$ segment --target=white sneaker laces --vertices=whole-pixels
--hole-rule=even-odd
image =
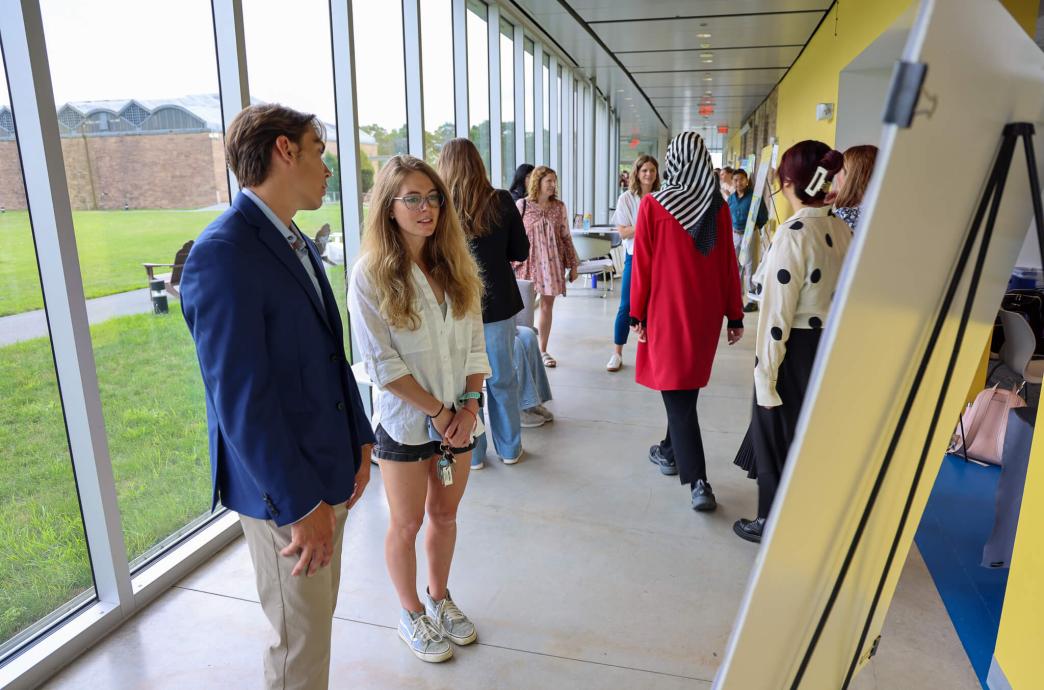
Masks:
[[[438,642],[443,640],[443,637],[434,624],[430,617],[426,615],[423,615],[414,620],[414,631],[415,637],[419,637],[425,642]]]
[[[466,617],[452,600],[447,597],[439,606],[439,614],[448,618],[452,622],[460,622],[466,620]]]

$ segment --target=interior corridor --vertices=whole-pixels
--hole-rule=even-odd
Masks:
[[[571,289],[569,297],[558,301],[550,350],[560,364],[550,372],[556,421],[541,428],[524,430],[525,457],[517,466],[502,466],[491,452],[486,469],[473,474],[461,509],[457,552],[450,584],[454,598],[478,626],[479,643],[457,650],[453,661],[439,665],[420,663],[396,636],[398,606],[384,566],[383,540],[388,512],[376,467],[366,496],[348,519],[339,605],[334,622],[331,688],[709,688],[723,655],[758,547],[732,535],[732,521],[754,513],[757,487],[731,462],[749,419],[754,320],[749,315],[746,338],[731,349],[722,340],[710,386],[700,396],[700,411],[711,481],[720,505],[713,514],[695,514],[689,507],[688,491],[647,461],[648,446],[663,437],[665,418],[659,394],[634,384],[634,340],[626,347],[623,371],[606,374],[616,302],[586,289]],[[261,687],[261,649],[267,633],[245,544],[239,539],[54,678],[45,688],[221,689]],[[979,686],[923,562],[914,546],[890,611],[879,653],[853,684],[853,688],[964,690]]]

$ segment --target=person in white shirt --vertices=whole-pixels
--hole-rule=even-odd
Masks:
[[[772,244],[753,279],[754,292],[761,296],[755,359],[755,399],[748,437],[752,443],[758,483],[758,511],[755,520],[739,519],[734,525],[735,534],[748,541],[759,542],[774,499],[797,424],[821,336],[852,236],[849,226],[831,214],[826,198],[831,180],[842,169],[843,155],[822,142],[806,139],[784,152],[777,174],[783,195],[795,213],[777,229]]]
[[[629,188],[620,195],[611,221],[621,236],[625,254],[620,303],[614,325],[614,352],[606,366],[608,372],[618,372],[622,366],[623,346],[626,344],[630,327],[630,277],[634,245],[635,225],[639,203],[643,195],[660,189],[659,167],[656,159],[643,153],[635,161],[632,173],[629,178]]]
[[[475,436],[484,432],[478,415],[483,381],[491,372],[486,352],[481,310],[483,283],[443,181],[427,163],[409,155],[391,157],[376,178],[361,254],[349,281],[349,309],[362,360],[377,390],[374,409],[376,443],[372,454],[379,462],[390,513],[385,549],[388,570],[401,605],[398,634],[419,659],[435,663],[453,657],[452,644],[470,645],[478,637],[474,626],[449,596],[448,579],[455,546],[457,509],[466,487]],[[416,539],[426,512],[428,520],[424,542],[428,565],[428,587],[421,603],[416,586]]]

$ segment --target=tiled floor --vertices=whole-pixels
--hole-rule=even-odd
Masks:
[[[722,656],[757,548],[733,536],[730,524],[755,508],[756,486],[730,463],[749,416],[751,337],[732,349],[721,345],[712,382],[701,396],[700,409],[711,479],[721,505],[713,515],[694,514],[677,479],[662,476],[646,459],[648,447],[662,436],[665,422],[659,395],[633,383],[633,345],[628,347],[622,372],[606,374],[614,303],[582,290],[557,303],[552,348],[560,367],[550,372],[557,421],[524,433],[525,459],[514,467],[503,466],[495,459],[472,477],[462,508],[451,588],[458,603],[477,622],[480,643],[460,650],[450,663],[429,666],[415,659],[395,635],[398,606],[386,575],[382,552],[387,510],[379,473],[350,519],[344,550],[344,571],[334,630],[332,688],[709,688]],[[235,689],[260,687],[260,656],[267,625],[258,604],[248,554],[240,539],[56,677],[47,688]],[[907,563],[877,657],[853,684],[860,690],[978,688],[975,678],[919,554],[913,552]]]

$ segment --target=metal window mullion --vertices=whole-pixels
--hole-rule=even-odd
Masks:
[[[513,50],[514,90],[515,138],[515,163],[516,167],[524,163],[530,163],[526,160],[525,147],[525,100],[524,57],[524,32],[520,23],[513,26],[514,31]]]
[[[549,130],[550,142],[550,167],[558,171],[560,179],[562,178],[560,155],[558,147],[559,126],[558,115],[561,104],[559,103],[557,74],[558,66],[557,58],[552,52],[549,62],[549,76],[548,91],[550,118]]]
[[[469,109],[467,18],[466,0],[452,0],[452,34],[456,133],[457,137],[468,138],[470,130]]]
[[[487,11],[487,45],[489,72],[489,119],[490,165],[489,175],[492,185],[499,187],[507,187],[510,182],[503,179],[502,131],[503,127],[501,102],[500,39],[500,17],[498,5],[490,4]]]
[[[609,128],[608,124],[609,118],[607,103],[596,94],[595,99],[595,172],[593,180],[594,196],[593,219],[595,223],[602,224],[607,223],[609,168],[608,141]]]
[[[100,601],[118,606],[126,617],[133,611],[135,605],[100,397],[76,243],[40,7],[36,0],[23,0],[0,3],[0,31],[30,217],[65,422],[97,596]]]
[[[421,37],[419,0],[402,0],[403,17],[404,61],[406,80],[407,124],[409,154],[424,159],[424,118]]]
[[[340,173],[340,190],[342,222],[345,246],[345,268],[352,266],[359,253],[363,221],[361,167],[354,44],[353,13],[353,0],[330,0],[330,18],[332,50],[335,110],[337,121],[337,138]]]
[[[212,8],[222,116],[225,131],[237,114],[250,104],[249,85],[247,70],[245,36],[243,20],[242,0],[212,0]],[[239,184],[231,170],[226,170],[229,189],[230,202],[239,190]]]
[[[584,207],[584,212],[594,215],[595,187],[594,175],[596,163],[596,135],[595,126],[596,114],[595,101],[596,95],[593,81],[587,87],[584,102],[584,158],[582,162],[584,173],[583,191]]]
[[[563,183],[562,188],[562,197],[572,213],[577,212],[573,193],[575,182],[574,160],[572,154],[573,143],[575,134],[572,121],[572,71],[564,68],[563,72],[562,99],[562,119],[563,135],[562,158],[561,162]]]
[[[534,100],[534,152],[536,165],[548,165],[549,161],[545,160],[543,150],[543,104],[545,96],[543,89],[543,48],[541,43],[534,41],[534,74],[533,78]]]

